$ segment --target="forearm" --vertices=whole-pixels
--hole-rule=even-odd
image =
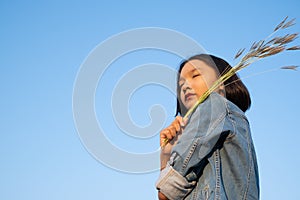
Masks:
[[[159,200],[169,200],[163,193],[159,192],[158,191],[158,196]]]
[[[167,163],[170,158],[170,154],[169,153],[165,153],[162,151],[161,150],[160,159],[160,170],[162,170],[166,167]],[[164,194],[159,191],[158,192],[158,199],[161,200],[168,200],[168,199]]]
[[[165,153],[162,151],[161,150],[160,159],[160,170],[162,170],[166,167],[168,160],[169,162],[170,157],[170,153]]]

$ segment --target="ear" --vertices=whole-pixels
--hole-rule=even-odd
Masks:
[[[221,96],[226,97],[226,93],[224,84],[222,84],[222,86],[221,84],[217,90],[217,94],[218,92]]]

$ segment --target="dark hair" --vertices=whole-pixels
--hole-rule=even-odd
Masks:
[[[236,105],[244,112],[249,109],[251,104],[251,100],[250,95],[248,90],[241,80],[239,78],[237,74],[234,74],[234,75],[224,82],[225,90],[225,97]],[[233,67],[229,65],[229,63],[222,59],[218,57],[212,55],[206,54],[200,54],[193,56],[188,59],[183,61],[180,65],[178,72],[177,79],[177,108],[176,115],[180,114],[180,115],[184,116],[187,111],[180,99],[180,93],[179,80],[182,69],[186,63],[192,60],[200,60],[204,62],[208,65],[219,71],[218,73],[222,75],[232,68]]]

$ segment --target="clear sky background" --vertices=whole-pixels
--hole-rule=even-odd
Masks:
[[[0,199],[11,200],[22,199],[27,200],[42,199],[73,200],[90,199],[156,199],[155,182],[160,172],[135,174],[116,171],[98,162],[84,147],[77,132],[73,118],[72,105],[73,88],[77,74],[83,61],[96,46],[111,36],[130,29],[148,27],[158,27],[172,29],[191,37],[204,47],[207,52],[214,54],[234,63],[233,57],[240,48],[249,47],[252,43],[269,35],[277,24],[287,15],[291,18],[297,18],[297,24],[288,31],[293,32],[300,32],[300,4],[299,0],[269,1],[203,1],[199,0],[187,1],[114,1],[2,1],[0,3],[0,89],[1,93],[0,104],[1,121],[0,128]],[[300,72],[279,70],[243,79],[252,96],[252,106],[247,115],[250,121],[259,164],[261,191],[261,199],[299,199],[300,159],[298,151],[300,139],[299,130]],[[165,64],[177,70],[180,60],[163,52],[155,51],[140,51],[126,56],[114,63],[100,84],[108,86],[105,90],[97,89],[95,106],[99,121],[107,119],[104,127],[108,138],[119,147],[129,151],[144,153],[158,149],[158,134],[148,139],[132,140],[118,130],[112,119],[110,102],[111,90],[120,78],[130,70],[142,64],[152,62]],[[148,110],[152,104],[165,105],[167,117],[164,125],[171,122],[175,109],[175,98],[165,89],[155,86],[147,86],[136,91],[131,100],[128,108],[134,121],[141,126],[149,124]],[[300,65],[300,51],[265,59],[242,71],[239,76],[244,77],[286,65]],[[299,38],[296,43],[300,44]]]

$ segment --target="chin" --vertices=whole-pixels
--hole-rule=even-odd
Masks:
[[[188,110],[193,107],[196,102],[189,102],[185,104],[185,108]]]

